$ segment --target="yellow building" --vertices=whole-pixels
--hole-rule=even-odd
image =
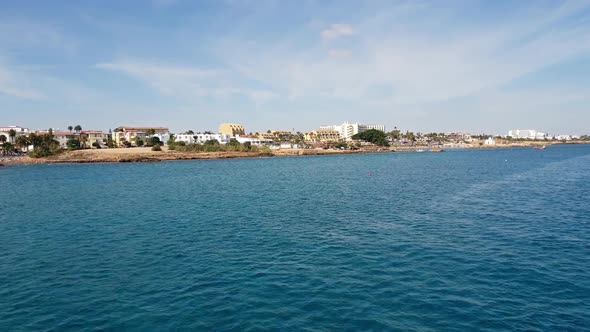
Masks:
[[[325,129],[322,129],[314,131],[305,134],[305,142],[316,143],[337,142],[341,139],[339,131],[333,130]]]
[[[275,130],[271,132],[275,137],[285,136],[289,136],[294,135],[296,134],[292,131],[288,130]]]
[[[145,139],[149,130],[153,130],[155,134],[151,136],[157,136],[161,141],[165,142],[169,137],[169,129],[164,127],[137,127],[123,126],[114,129],[112,133],[112,138],[117,147],[123,145],[123,142],[135,143],[137,138]]]
[[[271,133],[263,132],[265,133],[257,133],[257,137],[263,139],[271,139],[271,140],[275,138],[275,136]]]
[[[108,134],[98,130],[85,130],[80,133],[80,140],[84,147],[94,147],[93,142],[102,147],[102,146],[107,145],[106,144],[108,140]]]
[[[246,134],[245,130],[243,126],[239,124],[223,123],[222,123],[219,128],[219,133],[225,134],[234,137],[237,135],[241,135],[242,136]]]

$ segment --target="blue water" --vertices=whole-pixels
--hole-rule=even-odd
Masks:
[[[137,164],[43,165],[0,168],[0,331],[157,330],[209,330],[352,331],[365,330],[442,331],[589,331],[590,323],[590,146],[553,146],[544,151],[524,149],[448,152],[190,161]]]

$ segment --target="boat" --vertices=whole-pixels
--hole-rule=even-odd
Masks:
[[[419,152],[419,153],[427,151],[424,149],[418,149],[414,152]]]
[[[441,148],[434,148],[429,151],[431,152],[444,152],[445,150]]]
[[[544,145],[542,146],[537,146],[532,149],[536,150],[545,150],[546,148],[546,146]]]

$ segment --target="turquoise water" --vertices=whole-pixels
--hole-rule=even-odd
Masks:
[[[343,330],[488,331],[584,331],[590,326],[590,146],[553,146],[542,152],[525,149],[423,153],[191,161],[137,164],[41,165],[0,168],[0,330],[30,331],[127,330],[224,330],[339,331]]]

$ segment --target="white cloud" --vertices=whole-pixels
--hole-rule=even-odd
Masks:
[[[30,99],[32,100],[44,98],[43,94],[38,91],[30,86],[31,84],[27,78],[28,75],[21,73],[15,73],[0,63],[0,94],[6,95],[23,99]]]
[[[247,88],[233,82],[233,78],[227,71],[215,69],[202,69],[190,66],[180,66],[133,60],[123,60],[114,62],[96,64],[97,68],[121,72],[133,78],[150,86],[163,95],[193,100],[199,98],[208,97],[218,99],[227,99],[236,96],[244,96],[257,103],[263,103],[276,97],[272,91]]]
[[[327,39],[332,39],[337,37],[344,36],[353,35],[354,31],[353,27],[349,24],[331,24],[330,28],[323,30],[321,33],[322,38]]]
[[[227,64],[243,75],[266,86],[271,86],[289,99],[318,97],[329,99],[353,100],[364,103],[378,95],[385,104],[426,103],[451,99],[474,94],[487,89],[494,89],[521,77],[559,63],[590,53],[590,26],[587,22],[576,25],[559,25],[561,21],[579,13],[581,7],[567,4],[557,8],[546,8],[542,11],[516,13],[510,20],[497,21],[491,26],[476,24],[448,33],[436,31],[440,26],[451,25],[456,18],[449,14],[441,15],[424,6],[414,8],[413,16],[405,19],[414,22],[415,17],[434,22],[414,25],[401,21],[392,22],[382,19],[386,13],[379,13],[379,19],[369,18],[358,22],[359,31],[363,32],[355,43],[346,46],[354,51],[349,52],[337,49],[327,49],[315,45],[303,49],[283,42],[272,43],[244,44],[238,40],[226,41],[219,54]],[[350,25],[333,25],[322,33],[325,39],[354,33]],[[332,57],[339,57],[339,61],[333,61]]]

